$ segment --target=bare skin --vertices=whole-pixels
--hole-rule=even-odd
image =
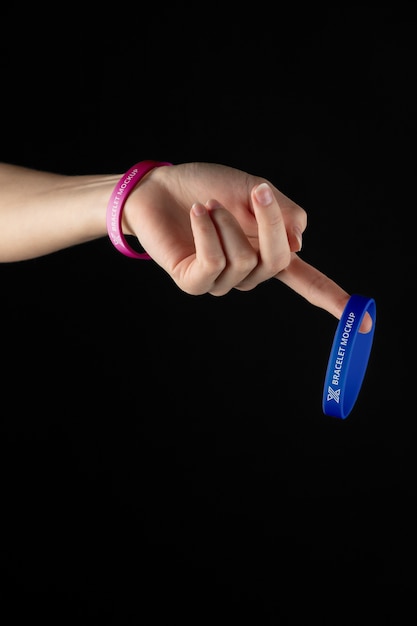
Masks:
[[[267,180],[227,166],[207,163],[186,163],[155,168],[140,181],[128,198],[124,209],[122,226],[124,234],[135,236],[154,261],[169,274],[181,290],[193,295],[208,293],[219,297],[234,289],[249,291],[264,281],[275,277],[313,304],[340,318],[350,294],[321,272],[301,259],[298,254],[307,222],[306,212]],[[109,197],[122,174],[69,176],[33,170],[0,162],[0,214],[2,226],[2,241],[0,247],[0,262],[15,262],[37,257],[106,236],[106,210]],[[368,315],[362,325],[362,332],[370,329],[371,321]]]

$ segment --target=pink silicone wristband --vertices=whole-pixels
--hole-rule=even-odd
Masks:
[[[150,160],[146,160],[136,164],[127,171],[122,177],[114,189],[108,203],[106,217],[108,235],[111,241],[117,250],[126,256],[137,259],[148,260],[151,258],[146,252],[140,253],[133,249],[126,240],[121,228],[123,208],[128,197],[138,183],[148,172],[157,167],[167,165],[172,165],[172,163]]]

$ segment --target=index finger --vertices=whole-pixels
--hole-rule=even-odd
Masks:
[[[302,260],[296,253],[292,253],[290,263],[286,269],[278,273],[275,277],[295,291],[313,305],[317,306],[327,311],[339,319],[342,315],[344,309],[351,295],[343,289],[335,282],[316,268]],[[364,318],[361,329],[363,333],[369,330],[373,323],[368,313]]]

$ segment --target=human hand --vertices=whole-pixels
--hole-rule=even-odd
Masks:
[[[301,247],[302,234],[307,226],[306,212],[265,179],[228,166],[206,163],[188,163],[178,165],[154,168],[140,183],[127,201],[123,218],[124,234],[135,234],[146,251],[172,278],[183,291],[193,295],[208,293],[219,297],[234,289],[246,291],[273,277],[277,278],[313,304],[340,318],[349,297],[348,293],[321,272],[301,259],[297,253]]]

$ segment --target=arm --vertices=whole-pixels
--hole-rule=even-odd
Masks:
[[[0,262],[13,262],[38,257],[68,247],[93,240],[106,235],[106,227],[105,214],[107,201],[119,177],[118,175],[103,175],[69,176],[38,171],[18,166],[0,163],[0,219],[2,226],[2,237],[0,247]]]
[[[193,295],[208,293],[219,297],[234,288],[246,291],[273,277],[279,279],[310,302],[339,318],[349,297],[348,293],[317,269],[301,260],[298,254],[307,221],[306,212],[266,180],[227,166],[205,163],[188,163],[179,165],[158,167],[146,175],[128,197],[124,210],[122,226],[124,234],[136,236],[149,254],[172,278],[181,289]],[[0,216],[2,227],[2,239],[0,247],[0,263],[29,259],[106,236],[106,209],[111,194],[122,174],[69,176],[42,172],[7,164],[0,164]]]

